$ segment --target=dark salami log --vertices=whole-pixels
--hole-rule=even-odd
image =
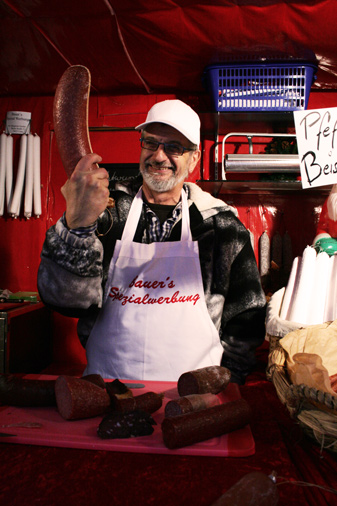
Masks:
[[[244,476],[223,495],[211,505],[214,506],[277,506],[279,502],[279,496],[276,484],[273,481],[269,476],[261,472],[253,472]]]
[[[163,440],[167,448],[173,449],[187,446],[240,429],[247,425],[251,418],[251,409],[247,402],[243,398],[203,410],[173,417],[164,418],[161,426],[162,430]]]
[[[123,413],[132,412],[130,411],[140,410],[151,414],[158,410],[162,405],[163,395],[152,392],[147,392],[137,396],[121,399],[117,399],[117,397],[115,401],[112,401],[112,408],[117,411]]]
[[[55,389],[55,380],[49,380],[27,379],[16,376],[12,374],[2,374],[0,377],[0,404],[14,406],[30,407],[51,406],[56,406]]]
[[[220,400],[218,396],[214,394],[206,393],[208,394],[193,394],[178,398],[170,401],[166,404],[165,409],[165,416],[169,417],[188,413],[194,411],[198,411],[212,407],[220,404]]]
[[[73,420],[93,417],[105,413],[110,407],[110,397],[106,390],[90,382],[79,378],[68,376],[59,376],[55,383],[55,391],[58,410],[61,416],[67,420]]]
[[[88,122],[88,110],[91,78],[89,70],[84,66],[79,65],[69,66],[60,79],[55,94],[53,106],[53,117],[56,140],[61,160],[67,175],[69,179],[78,162],[83,156],[92,152],[89,135]]]
[[[179,377],[177,386],[179,395],[184,396],[194,394],[211,393],[216,394],[225,389],[230,381],[231,373],[229,369],[221,366],[209,366],[207,367],[184,373]]]

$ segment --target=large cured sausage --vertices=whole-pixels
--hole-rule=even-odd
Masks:
[[[231,375],[230,370],[224,367],[214,365],[183,373],[178,380],[177,386],[179,395],[184,396],[192,394],[196,394],[211,393],[216,394],[225,389],[230,381]]]
[[[203,410],[197,412],[193,412],[177,416],[164,418],[161,426],[164,444],[170,449],[173,449],[187,446],[240,429],[247,425],[250,421],[251,417],[251,408],[243,398]]]
[[[276,484],[274,482],[269,476],[261,472],[253,472],[244,476],[216,501],[211,506],[276,506],[279,502],[279,496]]]
[[[110,397],[106,390],[89,381],[85,381],[79,378],[68,376],[60,376],[56,379],[55,386],[55,393],[58,410],[61,416],[67,420],[71,420],[94,417],[105,413],[110,407]]]
[[[89,70],[84,66],[79,65],[69,66],[60,79],[55,94],[53,108],[53,117],[56,140],[62,163],[69,179],[77,163],[83,156],[92,152],[89,134],[88,123],[88,112],[91,78]]]
[[[169,417],[188,413],[194,411],[198,411],[212,407],[221,403],[220,398],[214,394],[207,393],[205,394],[193,394],[182,397],[177,398],[170,401],[166,404],[165,409],[165,416]]]
[[[0,404],[14,406],[30,407],[51,406],[56,406],[55,389],[55,380],[49,380],[27,379],[11,374],[2,374],[0,377]]]
[[[60,157],[68,178],[70,177],[77,164],[82,157],[93,152],[91,145],[89,133],[88,115],[91,77],[89,70],[85,66],[79,65],[73,65],[68,68],[61,77],[55,93],[53,107],[53,118],[55,135]],[[110,197],[107,207],[109,208],[114,207],[114,199]]]
[[[151,414],[160,409],[162,404],[163,395],[152,392],[147,392],[140,395],[127,398],[121,399],[116,398],[114,402],[112,399],[112,408],[117,411],[123,413],[130,412],[136,410],[140,410]]]

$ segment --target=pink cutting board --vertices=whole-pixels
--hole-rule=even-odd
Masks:
[[[16,435],[12,437],[1,437],[0,442],[74,448],[128,452],[186,455],[239,457],[253,455],[255,451],[255,443],[249,426],[231,433],[180,449],[172,450],[167,449],[162,440],[161,423],[164,417],[165,406],[168,401],[178,397],[176,383],[172,382],[144,381],[145,382],[131,381],[145,384],[145,388],[133,390],[135,396],[148,391],[159,393],[164,393],[163,406],[152,416],[156,423],[153,435],[127,439],[112,439],[104,440],[98,437],[97,428],[103,416],[88,419],[72,421],[65,421],[58,412],[56,407],[42,408],[23,408],[7,406],[0,406],[0,432]],[[225,392],[219,395],[221,402],[228,402],[241,397],[238,385],[230,383]],[[7,426],[13,424],[32,423],[42,424],[40,428],[14,427]],[[56,376],[34,375],[27,375],[26,378],[43,379],[54,379]]]

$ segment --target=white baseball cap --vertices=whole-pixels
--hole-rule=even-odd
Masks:
[[[166,100],[155,104],[148,112],[146,121],[135,128],[137,130],[143,129],[148,125],[152,123],[164,123],[174,128],[184,135],[189,141],[198,146],[200,143],[200,119],[198,115],[190,106],[179,100],[174,99],[172,100]]]

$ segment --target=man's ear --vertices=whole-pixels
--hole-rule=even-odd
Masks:
[[[189,173],[191,174],[194,170],[201,157],[201,152],[199,149],[194,151],[191,154],[191,159],[189,169]]]

